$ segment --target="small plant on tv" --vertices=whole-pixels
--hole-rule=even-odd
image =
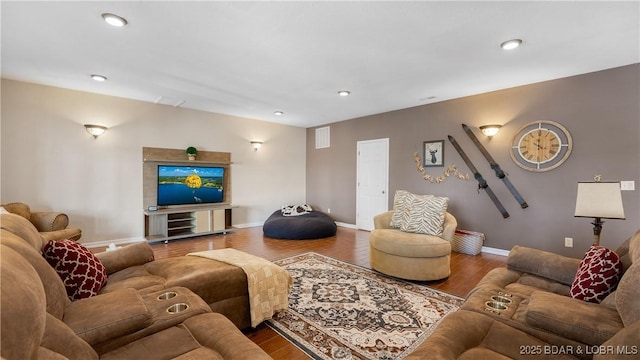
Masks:
[[[195,158],[197,154],[197,150],[195,147],[191,146],[186,149],[186,153],[190,161],[191,160],[195,160]]]

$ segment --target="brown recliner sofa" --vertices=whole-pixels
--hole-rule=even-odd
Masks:
[[[213,312],[221,313],[231,320],[240,329],[251,327],[251,318],[247,279],[245,272],[239,267],[213,260],[194,256],[182,256],[155,260],[153,251],[147,243],[138,243],[115,250],[96,254],[107,270],[108,280],[105,286],[100,290],[101,295],[122,289],[131,288],[147,291],[155,291],[176,286],[182,286],[188,288],[205,301]]]
[[[594,303],[572,298],[569,291],[581,260],[526,247],[516,246],[510,252],[506,267],[491,270],[468,295],[460,310],[446,317],[438,326],[432,335],[406,359],[430,358],[449,359],[563,358],[598,359],[640,359],[640,229],[615,251],[621,258],[624,272],[615,291],[600,303]],[[506,309],[496,310],[486,305],[495,296],[507,296]]]
[[[46,241],[53,240],[61,240],[65,239],[80,240],[82,233],[80,228],[68,228],[69,223],[69,219],[66,213],[50,211],[32,211],[27,204],[19,202],[14,202],[1,205],[7,212],[19,215],[30,221],[40,233]]]
[[[248,285],[246,275],[241,268],[214,260],[191,256],[184,256],[155,260],[152,248],[146,243],[138,243],[115,250],[96,254],[107,270],[108,281],[100,291],[100,295],[123,289],[133,288],[145,292],[151,292],[177,286],[186,287],[204,300],[213,312],[221,313],[231,320],[240,329],[251,327],[251,315],[249,305]],[[2,215],[1,227],[11,232],[29,237],[33,227],[21,217],[9,215]],[[41,252],[47,241],[39,237],[31,237],[30,242],[34,248]]]
[[[71,302],[60,277],[41,255],[42,236],[24,218],[11,214],[0,215],[1,231],[0,241],[1,304],[2,347],[0,355],[5,359],[66,358],[73,359],[139,359],[143,358],[236,359],[270,359],[268,355],[243,335],[231,321],[221,314],[212,313],[210,306],[196,294],[184,287],[163,285],[137,289],[129,287],[114,288],[95,296]]]

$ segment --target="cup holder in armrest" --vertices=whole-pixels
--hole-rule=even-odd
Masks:
[[[485,311],[493,313],[499,315],[500,311],[507,310],[508,306],[503,302],[493,300],[491,301],[484,302],[486,306]]]
[[[166,311],[171,314],[175,314],[186,310],[189,308],[189,305],[185,303],[176,303],[178,304],[174,304],[169,307],[168,307]]]
[[[495,295],[491,297],[491,301],[492,300],[496,302],[507,304],[510,304],[512,301],[510,297],[507,297],[503,295]]]
[[[177,296],[177,293],[173,291],[169,291],[171,292],[166,292],[161,294],[156,298],[159,300],[167,300],[173,298]]]

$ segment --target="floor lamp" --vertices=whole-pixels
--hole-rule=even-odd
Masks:
[[[600,235],[604,221],[601,219],[625,219],[620,186],[620,182],[578,182],[578,186],[575,211],[575,217],[585,217],[594,218],[593,225],[594,237],[594,241],[593,245],[599,245],[600,241]]]

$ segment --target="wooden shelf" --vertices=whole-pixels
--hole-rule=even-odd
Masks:
[[[203,160],[165,160],[147,159],[143,159],[143,162],[150,162],[166,164],[179,164],[184,165],[188,164],[201,165],[214,165],[221,166],[233,164],[232,162],[215,162]]]
[[[227,152],[201,151],[198,151],[196,160],[188,160],[185,150],[179,149],[153,148],[147,147],[143,147],[143,162],[172,163],[179,163],[183,164],[187,163],[202,164],[212,164],[227,165],[231,164],[231,154]]]
[[[149,242],[160,241],[168,242],[168,240],[220,233],[226,234],[231,227],[231,211],[233,207],[228,204],[218,204],[220,205],[198,206],[191,206],[168,208],[155,211],[145,211],[145,237]]]

